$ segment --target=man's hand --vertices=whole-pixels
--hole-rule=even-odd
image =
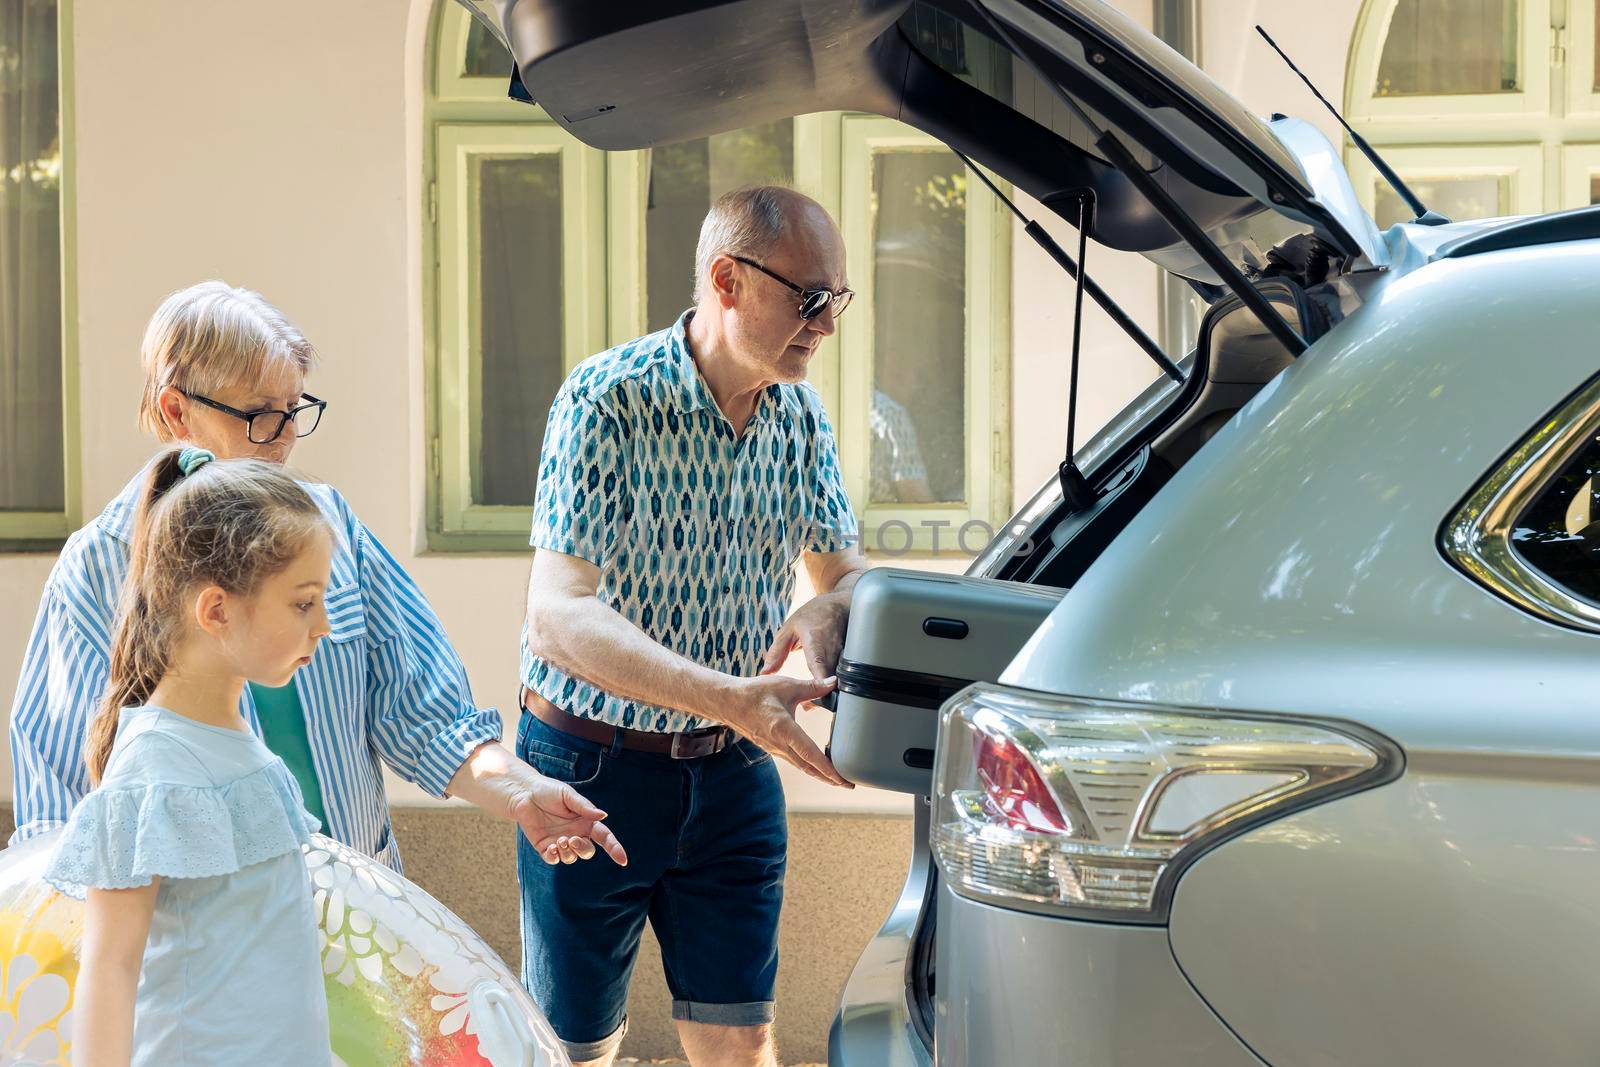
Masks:
[[[525,780],[512,796],[509,809],[512,818],[546,863],[569,863],[594,857],[597,843],[620,867],[627,864],[626,852],[608,827],[601,820],[607,815],[570,786],[534,772],[525,776]]]
[[[846,788],[854,788],[853,784],[839,775],[827,757],[794,718],[796,707],[824,696],[835,688],[835,678],[806,680],[777,676],[732,679],[733,688],[726,703],[713,715],[765,750],[824,782]]]
[[[849,593],[831,593],[815,597],[792,613],[777,633],[763,660],[761,674],[771,674],[780,669],[794,648],[798,646],[803,650],[807,665],[814,680],[832,679],[842,648],[850,604]]]

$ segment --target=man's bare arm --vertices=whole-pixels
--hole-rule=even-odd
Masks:
[[[615,696],[683,711],[726,724],[765,749],[831,785],[850,786],[794,720],[795,706],[820,698],[833,689],[833,678],[804,680],[765,676],[740,678],[714,671],[666,649],[596,597],[600,573],[594,563],[541,548],[535,552],[528,590],[528,643],[530,651]]]

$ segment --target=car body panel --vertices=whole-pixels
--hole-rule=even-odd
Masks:
[[[1382,289],[1257,395],[1192,459],[1089,569],[1002,676],[1002,683],[1049,692],[1354,719],[1411,750],[1584,753],[1597,745],[1592,686],[1598,638],[1537,620],[1491,595],[1444,561],[1436,543],[1440,525],[1499,458],[1596,371],[1594,338],[1600,334],[1600,240],[1436,262]]]
[[[1181,1063],[1188,1067],[1262,1067],[1262,1063],[1224,1025],[1197,994],[1175,963],[1165,929],[1078,921],[1022,913],[962,898],[946,888],[940,892],[939,990],[935,1045],[939,1067],[988,1067],[1048,1064],[1064,1067],[1147,1067],[1152,1064]]]
[[[919,797],[914,815],[913,849],[906,881],[888,919],[865,949],[848,978],[829,1035],[829,1064],[860,1064],[875,1067],[932,1067],[932,1051],[913,1016],[909,979],[916,932],[928,894],[932,862],[926,843],[929,825],[928,804]]]
[[[1595,337],[1600,335],[1600,240],[1578,241],[1426,262],[1435,239],[1414,226],[1386,234],[1410,273],[1378,280],[1362,305],[1266,387],[1196,454],[1092,565],[1002,676],[1003,684],[1055,693],[1359,722],[1401,744],[1407,765],[1399,781],[1272,821],[1202,855],[1179,881],[1169,923],[1177,960],[1212,1007],[1262,1059],[1277,1067],[1376,1062],[1466,1065],[1577,1062],[1597,1040],[1592,962],[1600,946],[1593,890],[1600,874],[1600,726],[1593,695],[1600,636],[1548,622],[1499,598],[1445,561],[1440,528],[1502,457],[1596,375]],[[1062,956],[1056,964],[1071,981],[1085,965]],[[1045,1021],[1035,1041],[1061,1031]]]
[[[1382,267],[1388,265],[1388,250],[1374,221],[1361,203],[1340,151],[1317,127],[1302,119],[1287,117],[1276,117],[1267,124],[1272,133],[1294,157],[1321,205],[1336,219],[1353,240],[1367,266]]]
[[[1600,910],[1595,909],[1593,887],[1600,885],[1600,760],[1437,756],[1418,752],[1398,782],[1285,817],[1235,839],[1200,858],[1184,875],[1176,892],[1169,935],[1177,960],[1202,996],[1263,1059],[1277,1067],[1322,1067],[1358,1063],[1426,1065],[1572,1064],[1591,1061],[1600,1040],[1593,961],[1600,957]]]

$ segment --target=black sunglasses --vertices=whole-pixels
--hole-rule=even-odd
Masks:
[[[308,402],[286,411],[267,408],[248,412],[237,409],[204,396],[178,389],[187,398],[247,422],[247,436],[251,443],[266,444],[276,440],[292,419],[294,423],[296,438],[308,437],[318,426],[327,402],[304,392],[300,398]]]
[[[825,288],[809,288],[803,287],[749,258],[730,254],[730,258],[738,262],[752,267],[789,288],[800,296],[799,315],[805,321],[813,320],[831,305],[833,318],[839,317],[849,305],[854,295],[853,290],[846,288],[836,291]]]

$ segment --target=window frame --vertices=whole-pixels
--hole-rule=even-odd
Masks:
[[[58,510],[0,510],[0,552],[57,551],[82,522],[82,468],[79,346],[78,341],[76,150],[74,34],[74,0],[57,0],[58,119],[61,156],[59,207],[61,341],[60,360],[62,391],[61,428],[63,455],[63,507]]]
[[[1591,179],[1600,176],[1600,144],[1573,144],[1562,147],[1562,202],[1565,207],[1585,206],[1591,203]]]
[[[1517,522],[1551,482],[1600,431],[1600,378],[1594,378],[1533,429],[1475,488],[1440,530],[1439,547],[1446,558],[1475,582],[1522,611],[1565,627],[1600,633],[1600,606],[1555,582],[1516,549],[1513,537]]]
[[[1367,130],[1384,126],[1427,128],[1442,121],[1462,121],[1472,124],[1515,123],[1518,119],[1549,114],[1550,105],[1548,69],[1552,37],[1550,29],[1550,0],[1523,0],[1519,41],[1519,70],[1523,83],[1521,91],[1481,94],[1378,96],[1374,89],[1390,24],[1401,0],[1369,0],[1355,24],[1348,67],[1347,118],[1371,140]]]
[[[467,9],[447,1],[436,8],[437,29],[433,36],[435,61],[431,81],[433,102],[439,106],[464,105],[504,112],[511,121],[525,121],[530,108],[537,110],[541,117],[548,118],[540,107],[508,98],[509,79],[464,75],[466,52],[474,17]]]
[[[603,161],[598,152],[581,145],[552,123],[495,124],[441,123],[435,125],[439,193],[438,354],[439,495],[441,536],[514,534],[526,540],[532,517],[531,506],[477,504],[472,497],[482,469],[481,420],[477,401],[482,377],[481,281],[475,243],[477,186],[473,179],[475,159],[553,156],[559,161],[561,179],[563,312],[562,361],[564,373],[605,346],[605,317],[591,294],[603,291],[603,261],[593,252],[605,242]]]
[[[1600,0],[1590,3],[1580,0],[1570,0],[1568,11],[1568,25],[1561,36],[1566,43],[1561,46],[1567,72],[1566,101],[1567,116],[1588,118],[1600,127],[1600,69],[1596,47],[1596,20],[1600,18]],[[1600,128],[1596,129],[1595,138],[1600,141]]]
[[[502,79],[462,76],[472,15],[455,3],[436,4],[426,80],[423,188],[425,429],[427,462],[425,538],[429,552],[525,553],[533,508],[471,504],[476,419],[470,405],[481,357],[476,346],[479,309],[474,303],[469,171],[461,153],[563,152],[564,360],[568,371],[584,358],[644,333],[647,310],[645,234],[649,150],[602,153],[574,140],[539,107],[511,100]],[[909,505],[868,507],[871,318],[855,306],[814,355],[809,376],[835,425],[848,489],[862,521],[865,547],[874,550],[882,523],[898,519],[913,527],[912,553],[933,548],[933,531],[916,525],[925,519],[951,521],[938,547],[950,551],[961,522],[977,517],[997,525],[1010,513],[1011,220],[1003,205],[980,182],[969,183],[967,262],[967,400],[969,495],[967,506]],[[874,135],[942,148],[935,139],[884,117],[833,112],[794,117],[794,186],[819,201],[842,224],[856,284],[871,271],[869,223],[851,219],[870,194],[871,164],[848,171],[846,138],[872,128]],[[845,352],[866,352],[866,376]],[[574,211],[580,212],[584,240],[573,232]],[[901,538],[891,537],[888,549],[898,554]],[[866,252],[857,247],[866,231]]]
[[[1435,145],[1386,145],[1380,151],[1383,157],[1407,183],[1458,178],[1492,177],[1504,179],[1508,183],[1505,215],[1539,214],[1542,210],[1545,197],[1544,154],[1539,145],[1450,143]],[[1348,162],[1349,173],[1362,207],[1375,219],[1376,190],[1384,181],[1364,155],[1357,153]]]
[[[1588,146],[1600,144],[1600,91],[1595,90],[1595,21],[1600,0],[1523,0],[1521,42],[1525,93],[1450,96],[1376,97],[1372,90],[1388,27],[1399,0],[1367,0],[1354,26],[1347,64],[1344,113],[1403,177],[1444,176],[1440,167],[1461,149],[1505,159],[1515,149],[1541,155],[1539,167],[1523,167],[1509,211],[1533,214],[1589,204],[1587,188],[1579,198],[1576,181],[1567,172]],[[1343,155],[1362,202],[1370,209],[1373,198],[1367,180],[1371,166],[1346,138]],[[1552,29],[1551,20],[1565,8],[1565,26]],[[1543,183],[1538,198],[1524,195],[1535,182]],[[1509,105],[1501,97],[1521,97]],[[1407,159],[1412,171],[1395,159]]]
[[[948,523],[948,539],[940,538],[940,551],[954,543],[961,524],[978,519],[995,529],[1010,514],[1010,436],[1005,432],[1010,396],[1009,358],[995,358],[1010,351],[1009,271],[996,271],[996,262],[1009,262],[1011,224],[1008,210],[978,179],[968,181],[965,233],[966,339],[965,424],[967,488],[964,502],[873,504],[870,499],[871,448],[869,418],[874,381],[875,333],[874,329],[872,184],[877,155],[895,152],[950,152],[938,139],[886,117],[848,114],[842,120],[841,228],[860,306],[840,320],[840,400],[835,421],[847,489],[855,505],[867,549],[898,552],[903,545],[889,540],[888,526],[903,523],[911,532],[906,551],[932,551],[939,528],[927,524]]]

